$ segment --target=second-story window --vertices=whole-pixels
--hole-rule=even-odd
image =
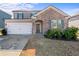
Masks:
[[[24,18],[24,14],[22,13],[17,13],[17,19],[23,19]]]

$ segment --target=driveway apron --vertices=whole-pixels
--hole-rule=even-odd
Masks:
[[[8,56],[6,55],[11,56],[19,56],[22,50],[27,43],[29,39],[31,36],[32,35],[8,35],[6,36],[0,37],[2,40],[0,40],[0,55],[4,56]]]

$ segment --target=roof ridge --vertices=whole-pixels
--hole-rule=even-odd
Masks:
[[[68,16],[71,16],[69,15],[58,8],[54,6],[50,6],[52,5],[48,6],[48,7],[43,9],[43,10],[39,12],[39,14],[45,10],[49,8],[51,8],[60,13],[61,14]],[[36,15],[38,15],[37,13]]]
[[[32,12],[30,11],[42,11],[40,10],[14,10],[11,12],[18,12],[16,11],[20,12],[18,11],[24,11],[24,12],[28,11]]]

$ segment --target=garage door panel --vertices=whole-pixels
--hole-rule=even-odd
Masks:
[[[9,23],[11,24],[7,24],[7,30],[8,34],[32,34],[32,23]]]

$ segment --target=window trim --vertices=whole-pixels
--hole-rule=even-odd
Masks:
[[[16,19],[24,19],[24,13],[22,12],[18,12],[20,13],[16,13]]]
[[[63,25],[64,20],[60,19],[52,19],[56,21],[56,26],[52,27],[53,26],[52,23],[53,23],[51,19],[51,23],[50,26],[51,24],[51,29],[56,27],[57,28],[61,28],[59,29],[64,28],[64,23]],[[59,26],[60,22],[59,24],[59,20],[61,20],[61,26]],[[63,21],[63,22],[62,23],[62,21]]]

